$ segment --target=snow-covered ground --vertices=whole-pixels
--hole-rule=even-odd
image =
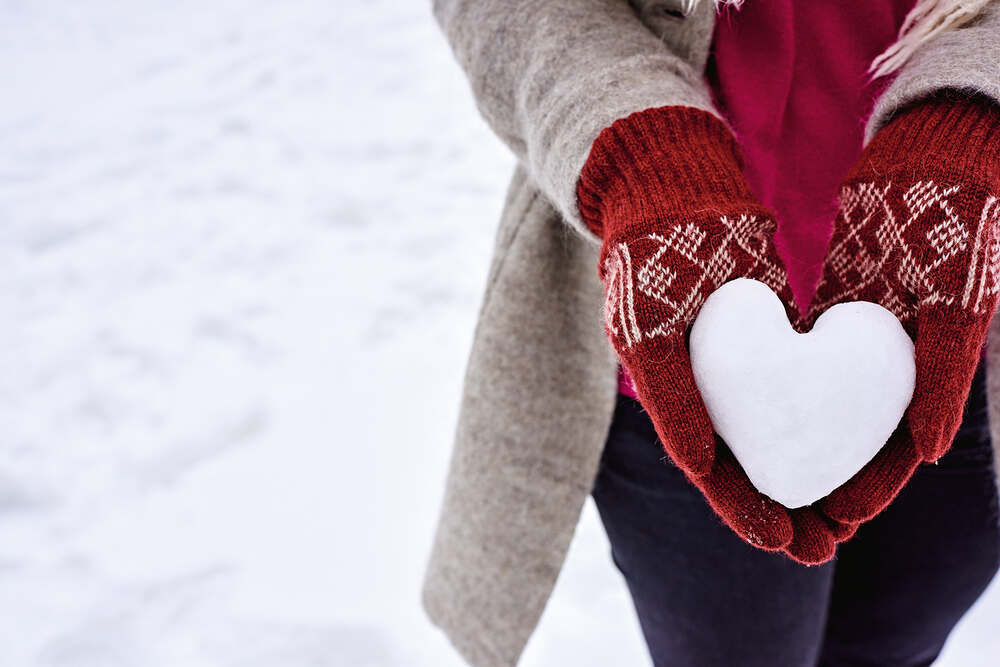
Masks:
[[[463,370],[511,157],[478,117],[468,89],[423,1],[159,2],[0,0],[0,410],[0,663],[5,666],[444,666],[461,664],[442,635],[429,625],[418,606],[419,585],[442,490]],[[523,662],[527,666],[647,664],[632,612],[592,506],[588,506],[562,578]],[[976,667],[1000,662],[1000,590],[996,585],[954,634],[942,665]]]

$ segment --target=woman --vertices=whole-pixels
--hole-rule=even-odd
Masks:
[[[1000,551],[996,486],[987,427],[985,383],[997,354],[980,355],[997,303],[1000,165],[1000,3],[909,2],[845,3],[754,2],[718,17],[712,3],[570,0],[503,2],[439,1],[435,12],[470,80],[483,117],[520,158],[500,227],[469,366],[448,485],[424,591],[425,608],[472,664],[513,664],[534,627],[564,557],[582,502],[592,489],[656,665],[930,664],[953,626],[995,573]],[[894,312],[915,340],[918,384],[904,420],[882,451],[851,480],[812,506],[790,511],[758,493],[714,432],[691,374],[684,337],[703,299],[721,284],[741,276],[762,280],[781,296],[795,325],[804,331],[829,305],[846,300],[874,300]]]

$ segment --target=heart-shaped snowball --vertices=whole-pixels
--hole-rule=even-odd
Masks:
[[[723,285],[706,299],[691,329],[690,354],[695,379],[717,433],[724,439],[757,489],[788,508],[803,507],[825,496],[853,476],[874,457],[898,425],[912,397],[915,380],[914,346],[894,314],[873,302],[851,302],[835,305],[821,315],[809,333],[800,334],[791,327],[779,297],[760,281],[739,278]]]

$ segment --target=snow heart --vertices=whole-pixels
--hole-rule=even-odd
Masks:
[[[789,508],[803,507],[825,496],[852,477],[880,450],[900,421],[912,396],[915,380],[914,345],[893,313],[872,302],[850,302],[832,306],[817,319],[811,332],[800,334],[791,327],[779,298],[762,282],[740,278],[723,285],[706,299],[690,331],[690,355],[695,379],[717,433],[724,439],[758,490]]]

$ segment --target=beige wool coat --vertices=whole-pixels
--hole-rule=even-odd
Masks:
[[[580,220],[575,195],[578,176],[594,139],[603,128],[635,111],[666,105],[690,105],[718,114],[703,76],[716,18],[713,2],[705,0],[686,16],[683,0],[434,0],[434,13],[466,74],[483,118],[519,158],[499,225],[467,369],[446,489],[423,589],[423,608],[471,665],[484,666],[515,665],[537,623],[559,573],[584,502],[590,492],[618,394],[616,359],[602,327],[603,290],[597,275],[598,241]],[[971,22],[927,39],[907,61],[878,101],[864,131],[865,144],[901,105],[944,87],[985,93],[1000,102],[1000,1],[993,1]],[[995,434],[1000,421],[1000,335],[991,335],[988,353],[989,399]]]

